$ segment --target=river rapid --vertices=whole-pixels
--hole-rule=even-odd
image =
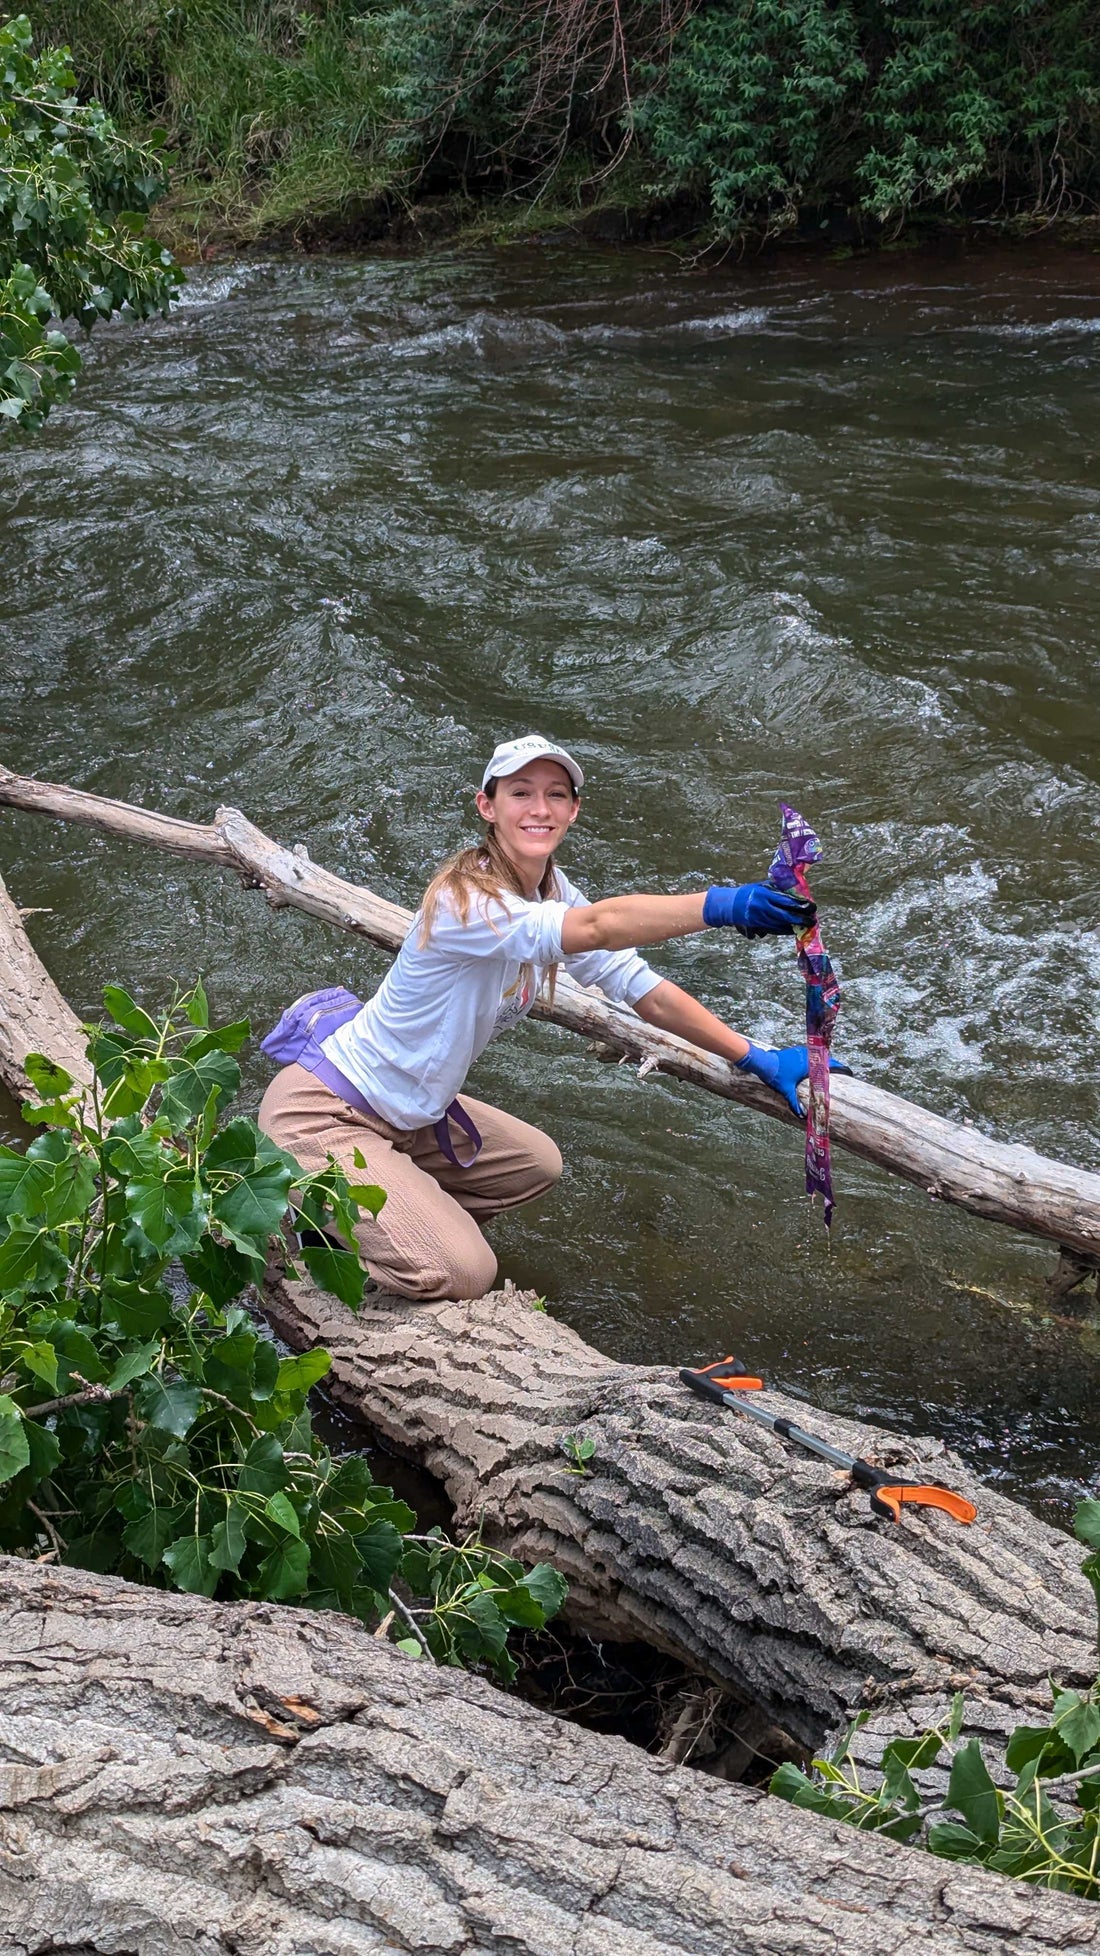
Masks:
[[[1100,257],[1085,251],[746,263],[701,273],[668,256],[550,247],[498,254],[242,264],[194,273],[171,321],[97,332],[77,394],[37,440],[6,450],[0,758],[15,768],[205,821],[224,802],[341,873],[412,906],[437,860],[472,836],[471,792],[496,739],[537,728],[567,743],[590,779],[565,866],[591,895],[762,876],[776,844],[780,796],[815,822],[827,852],[814,882],[845,996],[835,1047],[865,1077],[991,1133],[1100,1169],[1097,1009],[1100,717],[1095,631],[1100,529]],[[729,1352],[808,1401],[950,1440],[990,1479],[1061,1519],[1100,1461],[1100,1321],[1050,1317],[1041,1302],[1054,1251],[952,1212],[836,1150],[833,1239],[804,1198],[798,1135],[726,1104],[591,1058],[554,1028],[525,1027],[489,1050],[470,1087],[547,1128],[564,1148],[566,1176],[554,1198],[495,1227],[500,1267],[605,1351],[644,1363],[702,1362]],[[18,901],[51,910],[31,925],[39,950],[78,1011],[94,1015],[103,982],[121,980],[152,1007],[201,971],[218,1012],[265,1028],[300,991],[333,981],[370,989],[385,959],[202,868],[28,817],[2,817],[0,867]],[[713,934],[658,951],[652,961],[760,1041],[802,1037],[804,992],[788,947]],[[254,1108],[270,1070],[251,1049],[246,1098]]]

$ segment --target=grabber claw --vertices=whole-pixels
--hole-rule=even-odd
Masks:
[[[706,1367],[697,1368],[696,1376],[708,1379],[725,1390],[740,1391],[763,1390],[763,1379],[741,1372],[739,1361],[731,1355]]]

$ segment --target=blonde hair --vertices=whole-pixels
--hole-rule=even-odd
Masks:
[[[492,927],[492,909],[497,906],[506,918],[508,911],[501,894],[506,891],[529,901],[518,870],[498,841],[494,822],[487,822],[484,840],[455,854],[442,864],[429,884],[422,900],[418,941],[420,948],[427,948],[440,904],[446,898],[463,926],[468,922],[472,901]],[[537,891],[541,901],[560,897],[560,889],[554,859],[550,855]],[[521,966],[520,982],[534,988],[535,967],[528,961]],[[553,1001],[558,965],[548,968],[546,981],[549,997]],[[496,780],[485,788],[490,800],[495,796]]]

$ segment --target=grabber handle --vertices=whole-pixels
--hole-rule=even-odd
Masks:
[[[711,1399],[720,1404],[725,1404],[730,1391],[750,1391],[762,1389],[762,1379],[737,1372],[738,1361],[732,1356],[706,1367],[698,1369],[680,1368],[679,1374],[680,1380],[700,1396]]]
[[[856,1459],[851,1470],[853,1482],[869,1492],[872,1510],[881,1516],[899,1521],[902,1504],[911,1504],[938,1508],[960,1524],[967,1525],[975,1520],[978,1510],[970,1500],[952,1491],[933,1485],[907,1482],[903,1477],[891,1476],[863,1459]]]

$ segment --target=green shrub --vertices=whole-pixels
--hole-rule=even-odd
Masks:
[[[29,20],[22,15],[0,26],[0,416],[30,432],[39,427],[52,406],[69,395],[81,363],[77,349],[49,320],[74,320],[87,329],[116,313],[139,320],[166,310],[183,275],[168,251],[144,238],[145,216],[165,188],[163,168],[154,148],[123,139],[98,102],[79,102],[66,51],[48,50],[35,57]]]
[[[36,1055],[26,1064],[40,1097],[23,1111],[42,1131],[24,1151],[0,1147],[0,1550],[69,1562],[139,1581],[224,1598],[256,1597],[341,1609],[394,1631],[402,1649],[446,1663],[482,1662],[509,1678],[508,1625],[540,1628],[564,1600],[565,1582],[544,1564],[530,1572],[472,1539],[457,1547],[437,1533],[417,1535],[411,1510],[374,1480],[362,1457],[335,1458],[313,1432],[307,1394],[330,1368],[329,1353],[316,1349],[283,1359],[240,1299],[250,1284],[262,1281],[269,1240],[286,1214],[290,1194],[308,1229],[302,1256],[317,1281],[353,1308],[361,1301],[365,1274],[350,1244],[360,1211],[379,1213],[385,1194],[373,1185],[350,1185],[336,1165],[309,1176],[244,1116],[218,1125],[240,1083],[235,1054],[249,1033],[247,1022],[211,1029],[201,985],[155,1021],[117,986],[104,992],[111,1023],[88,1028],[92,1083],[83,1093],[64,1070]]]
[[[1005,1786],[995,1783],[976,1738],[958,1744],[964,1713],[962,1694],[955,1696],[949,1721],[917,1738],[887,1743],[873,1785],[864,1786],[851,1753],[854,1736],[870,1714],[860,1713],[829,1757],[814,1759],[809,1775],[791,1762],[780,1767],[771,1780],[770,1790],[794,1804],[896,1840],[923,1845],[942,1858],[981,1865],[1049,1888],[1100,1899],[1100,1682],[1088,1694],[1055,1689],[1052,1717],[1046,1726],[1017,1726],[1007,1743],[1003,1759]],[[1087,1499],[1077,1508],[1076,1532],[1091,1550],[1083,1565],[1100,1605],[1100,1500]],[[943,1797],[925,1797],[912,1775],[940,1764],[949,1764],[949,1778]]]

